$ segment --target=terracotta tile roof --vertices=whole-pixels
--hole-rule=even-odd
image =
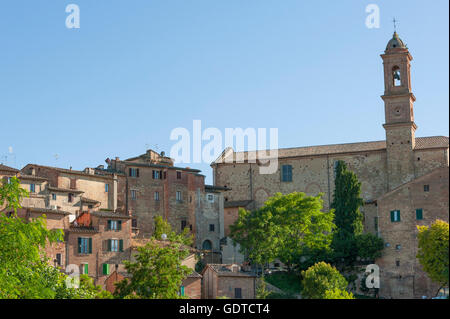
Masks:
[[[96,200],[87,198],[85,197],[81,197],[81,201],[86,203],[99,204],[102,202]]]
[[[23,209],[27,209],[33,212],[43,213],[60,214],[65,215],[69,215],[72,213],[65,211],[64,211],[57,209],[44,208],[40,208],[32,207],[22,206]]]
[[[64,230],[68,232],[81,233],[99,233],[99,231],[96,227],[88,226],[75,226],[71,225],[68,229]]]
[[[284,148],[278,149],[278,158],[283,158],[307,156],[312,156],[347,153],[351,153],[386,150],[386,141],[373,141],[371,142],[364,142],[340,144],[314,146],[290,148]],[[449,148],[449,138],[445,136],[434,136],[432,137],[418,137],[417,136],[415,150],[435,148]],[[229,150],[225,150],[213,164],[222,162],[222,158],[229,158],[233,153]],[[236,152],[233,154],[244,154],[244,160],[247,160],[249,154],[254,155],[256,154],[255,150],[250,152]]]
[[[62,188],[58,187],[48,186],[48,190],[53,191],[59,192],[72,193],[84,193],[84,191],[73,189]]]
[[[5,171],[12,172],[16,173],[20,171],[19,170],[2,164],[0,164],[0,171]]]
[[[69,169],[60,168],[56,167],[42,165],[34,164],[27,164],[22,170],[29,166],[35,167],[39,168],[39,167],[47,169],[53,170],[64,173],[79,175],[92,177],[96,177],[104,179],[111,179],[112,177],[112,173],[100,174],[90,174],[84,171]],[[94,173],[97,170],[93,169]]]
[[[238,201],[226,201],[224,202],[224,206],[225,208],[236,207],[244,207],[244,208],[248,206],[249,204],[253,202],[253,200],[242,200]]]
[[[102,217],[107,218],[116,218],[129,219],[133,218],[131,216],[123,214],[112,212],[114,211],[93,211],[90,213],[94,216]]]
[[[202,275],[201,275],[195,271],[193,269],[192,274],[191,272],[188,276],[188,278],[202,278]]]
[[[256,275],[252,273],[244,272],[240,271],[232,271],[227,267],[231,267],[231,265],[221,264],[207,264],[210,268],[214,270],[219,276],[225,276],[232,277],[230,276],[245,277],[256,277]]]
[[[19,173],[17,177],[20,180],[27,180],[44,181],[49,181],[45,178],[33,175],[28,175],[20,173]]]

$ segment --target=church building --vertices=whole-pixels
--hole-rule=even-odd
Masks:
[[[329,210],[334,188],[334,168],[338,160],[345,161],[349,169],[353,171],[361,182],[365,231],[376,234],[382,238],[386,244],[382,257],[375,262],[380,266],[380,297],[391,298],[417,298],[434,296],[437,288],[422,271],[415,256],[417,252],[417,225],[429,225],[437,219],[448,221],[449,211],[449,177],[448,173],[449,161],[449,141],[447,136],[415,137],[417,127],[414,117],[414,107],[415,97],[412,91],[411,80],[411,53],[395,31],[381,57],[383,61],[385,90],[382,99],[384,103],[386,140],[380,141],[278,149],[278,171],[273,174],[260,174],[260,163],[252,152],[235,152],[230,149],[225,150],[219,158],[211,164],[213,171],[214,185],[226,187],[230,189],[225,195],[225,217],[228,225],[237,218],[237,208],[242,207],[252,209],[261,207],[268,198],[278,192],[285,194],[298,191],[314,196],[323,192],[324,210]],[[244,161],[236,161],[236,158],[244,158]]]

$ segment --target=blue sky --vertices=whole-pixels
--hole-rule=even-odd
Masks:
[[[418,127],[417,136],[449,135],[449,83],[448,0],[422,1],[418,0],[376,1],[344,0],[340,1],[260,0],[70,0],[42,0],[38,1],[0,0],[0,121],[0,161],[19,168],[30,163],[82,169],[103,164],[106,158],[118,156],[122,159],[144,153],[147,147],[168,153],[175,142],[169,139],[172,129],[182,126],[192,131],[192,120],[201,119],[203,128],[215,127],[223,131],[228,127],[279,128],[279,147],[290,147],[378,140],[384,139],[383,73],[381,55],[393,32],[392,17],[398,20],[397,32],[407,44],[414,59],[412,63],[412,87],[416,97],[415,118]],[[67,29],[65,6],[74,2],[80,7],[81,29]],[[371,2],[380,6],[381,24],[379,29],[367,29],[365,7]],[[180,165],[200,168],[207,177],[207,182],[212,183],[210,166],[206,164]]]

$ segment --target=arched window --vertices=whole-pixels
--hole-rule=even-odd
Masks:
[[[393,85],[396,86],[401,86],[401,75],[400,68],[398,66],[394,66],[392,71],[393,75]]]
[[[212,244],[210,240],[205,240],[202,245],[203,250],[212,250]]]

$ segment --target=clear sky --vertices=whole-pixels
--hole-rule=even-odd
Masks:
[[[94,0],[0,0],[0,162],[19,168],[32,163],[78,169],[104,164],[105,158],[118,156],[123,159],[144,153],[146,148],[169,152],[174,142],[169,139],[172,129],[183,126],[192,132],[192,120],[201,120],[203,128],[215,127],[223,131],[228,127],[279,128],[279,147],[290,147],[379,140],[384,139],[383,74],[381,55],[393,32],[393,16],[398,20],[397,31],[412,53],[412,87],[416,97],[415,118],[418,127],[417,136],[449,135],[449,33],[448,0],[398,0],[394,1],[328,0]],[[371,3],[379,5],[381,21],[380,28],[367,29],[365,7]],[[80,29],[66,29],[66,5],[76,3],[80,9]],[[206,163],[188,165],[202,170],[211,184],[211,168]]]

